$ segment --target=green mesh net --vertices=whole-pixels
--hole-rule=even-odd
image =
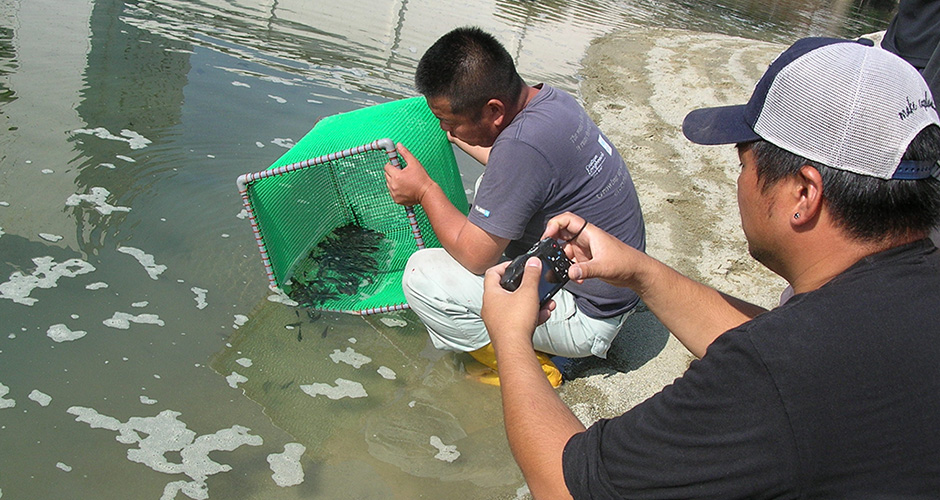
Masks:
[[[422,245],[428,247],[440,246],[420,205],[408,210],[392,201],[385,184],[384,165],[399,162],[393,143],[401,142],[417,157],[456,207],[466,214],[468,205],[451,145],[421,96],[368,107],[324,118],[294,146],[266,170],[240,176],[238,183],[259,247],[271,287],[279,288],[300,303],[315,309],[362,314],[390,311],[407,307],[401,287],[403,269],[410,255]]]

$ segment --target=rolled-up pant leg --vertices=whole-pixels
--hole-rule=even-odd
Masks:
[[[480,315],[483,293],[483,277],[469,272],[442,248],[419,250],[408,261],[403,278],[403,290],[409,305],[426,325],[433,345],[439,349],[462,352],[474,351],[485,346],[490,340]],[[606,356],[607,350],[629,313],[606,319],[591,318],[577,308],[573,295],[563,289],[554,297],[556,308],[547,322],[538,326],[533,337],[533,343],[536,350],[566,357]]]

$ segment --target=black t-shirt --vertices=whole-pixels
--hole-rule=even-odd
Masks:
[[[795,296],[785,304],[723,334],[673,384],[620,417],[599,422],[567,442],[563,462],[566,483],[574,498],[927,498],[940,494],[940,253],[927,239],[867,257],[816,291]]]
[[[924,69],[934,52],[940,44],[940,0],[900,0],[897,14],[890,23],[883,38],[882,47],[900,56],[919,69]]]

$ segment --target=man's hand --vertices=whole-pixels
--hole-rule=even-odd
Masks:
[[[568,242],[565,248],[566,255],[574,262],[568,271],[570,279],[580,283],[589,278],[599,278],[615,286],[632,288],[637,285],[635,278],[635,270],[649,260],[648,256],[593,225],[589,224],[582,218],[569,212],[553,217],[548,223],[542,237],[550,237]]]
[[[483,303],[481,314],[494,347],[504,341],[509,342],[525,341],[530,348],[532,336],[537,325],[547,320],[555,305],[553,300],[543,309],[539,311],[538,285],[541,269],[541,261],[536,257],[530,257],[526,263],[521,284],[518,289],[512,292],[506,290],[499,284],[510,262],[504,262],[490,268],[485,272]]]
[[[399,142],[396,146],[398,153],[407,166],[401,169],[388,164],[384,167],[386,183],[390,194],[394,202],[402,205],[411,206],[422,204],[423,197],[434,183],[424,167],[410,151]]]

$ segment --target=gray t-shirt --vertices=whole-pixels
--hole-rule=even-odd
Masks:
[[[640,206],[632,179],[620,154],[571,95],[544,84],[538,93],[501,133],[494,143],[469,216],[470,221],[490,234],[512,240],[505,253],[510,258],[525,252],[539,239],[550,217],[569,211],[578,215],[635,248],[645,251],[645,229]],[[639,299],[631,290],[612,286],[596,279],[589,279],[583,284],[569,283],[565,288],[575,296],[579,308],[591,317],[604,318],[619,315],[635,307]]]

